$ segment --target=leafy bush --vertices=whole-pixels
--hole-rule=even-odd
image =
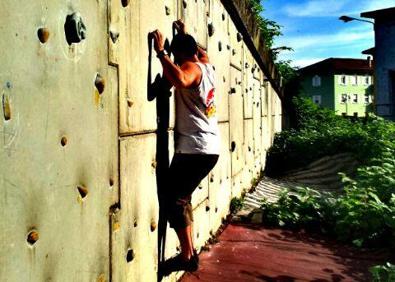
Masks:
[[[371,274],[372,272],[374,282],[394,282],[395,280],[395,265],[392,265],[391,263],[387,263],[384,265],[378,265],[371,268],[370,269]]]
[[[232,214],[238,212],[243,206],[243,200],[244,199],[235,197],[231,199],[230,206],[230,211]]]
[[[395,125],[380,118],[370,115],[369,117],[359,120],[349,120],[335,114],[331,109],[320,108],[309,99],[294,98],[294,102],[297,122],[296,128],[286,130],[276,134],[273,146],[269,149],[268,154],[266,173],[271,176],[275,176],[283,173],[286,171],[306,165],[311,162],[324,156],[347,152],[352,153],[362,164],[366,164],[369,160],[380,155],[388,147],[394,148],[395,130]]]
[[[283,191],[278,202],[273,204],[264,202],[262,206],[267,224],[283,226],[294,228],[309,228],[333,235],[342,241],[351,242],[358,246],[388,246],[395,247],[395,125],[380,118],[371,116],[362,121],[351,121],[337,116],[331,111],[319,108],[305,100],[296,100],[296,105],[299,115],[298,128],[283,132],[278,135],[270,152],[281,160],[289,160],[293,165],[301,165],[323,156],[341,152],[352,152],[359,160],[361,165],[352,179],[343,174],[344,191],[339,195],[332,193],[323,193],[307,188],[301,188],[294,191]]]

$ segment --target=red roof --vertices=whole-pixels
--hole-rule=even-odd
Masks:
[[[350,74],[373,74],[373,62],[366,59],[337,58],[328,58],[328,59],[321,61],[303,68],[299,70],[302,74],[307,74],[311,73],[318,74],[339,74],[343,73]]]

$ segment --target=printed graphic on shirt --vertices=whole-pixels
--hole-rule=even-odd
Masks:
[[[215,115],[216,111],[216,107],[214,103],[214,96],[215,88],[212,88],[208,93],[206,100],[206,109],[205,113],[208,118],[209,118]]]

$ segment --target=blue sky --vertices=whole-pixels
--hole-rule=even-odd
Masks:
[[[339,16],[344,15],[359,17],[360,13],[368,11],[391,7],[395,7],[395,0],[261,0],[265,10],[262,15],[264,17],[275,21],[282,26],[283,36],[277,38],[275,42],[275,46],[289,46],[293,48],[294,52],[282,52],[280,59],[288,60],[289,59],[293,61],[292,65],[302,67],[330,57],[351,58],[367,58],[360,52],[374,46],[374,37],[373,26],[368,23],[354,21],[346,23],[338,20]]]

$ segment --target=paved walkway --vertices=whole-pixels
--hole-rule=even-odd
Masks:
[[[384,262],[390,255],[384,251],[360,250],[351,247],[340,245],[331,240],[317,237],[312,237],[302,232],[293,232],[275,229],[266,229],[259,225],[235,223],[229,225],[219,237],[219,243],[212,246],[210,251],[200,253],[200,269],[195,273],[187,273],[181,280],[182,282],[203,281],[212,282],[235,281],[316,281],[370,281],[369,267],[378,263]]]

